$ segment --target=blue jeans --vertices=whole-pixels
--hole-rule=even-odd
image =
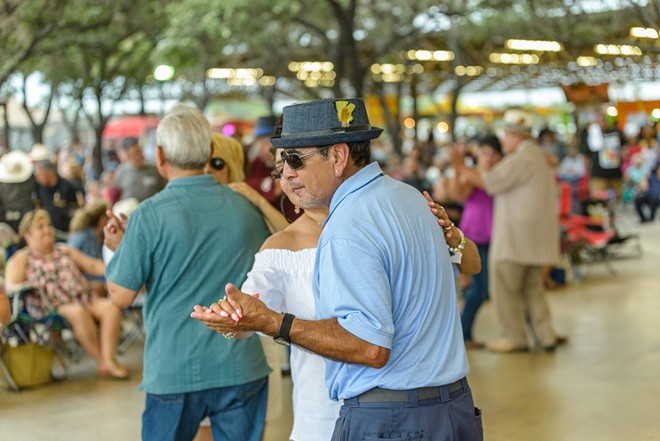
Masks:
[[[376,403],[361,403],[355,398],[345,400],[339,415],[331,441],[374,441],[384,439],[392,441],[483,441],[483,431],[480,410],[475,408],[470,390],[465,379],[463,379],[464,389],[451,394],[443,392],[441,397],[417,401]]]
[[[192,440],[197,432],[201,421],[206,417],[210,418],[214,441],[231,441],[235,440],[260,441],[263,433],[267,399],[267,377],[255,381],[237,386],[210,389],[194,392],[174,394],[147,394],[145,410],[142,417],[142,441],[179,441]]]
[[[479,309],[484,301],[487,300],[489,293],[488,268],[488,258],[489,244],[477,244],[478,251],[481,261],[481,272],[472,276],[472,285],[465,291],[464,298],[464,303],[463,310],[461,314],[461,321],[464,340],[472,340],[472,330],[473,324]]]

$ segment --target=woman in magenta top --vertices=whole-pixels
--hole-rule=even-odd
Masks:
[[[466,181],[462,175],[458,172],[451,181],[448,189],[453,199],[464,203],[460,226],[466,237],[476,243],[481,260],[481,271],[477,274],[471,276],[471,284],[464,293],[464,304],[461,316],[464,340],[467,348],[477,348],[483,345],[473,340],[472,331],[474,320],[481,305],[488,297],[488,253],[492,230],[493,212],[493,198],[481,188],[474,187]],[[477,167],[483,171],[488,170],[502,158],[502,152],[500,142],[496,136],[490,135],[481,140],[477,154]],[[456,150],[453,161],[464,161],[464,152]],[[454,167],[457,171],[460,167]]]

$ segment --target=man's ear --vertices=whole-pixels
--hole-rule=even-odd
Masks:
[[[158,168],[162,168],[165,165],[166,161],[166,157],[163,149],[161,145],[157,145],[155,151],[155,155],[156,165]]]
[[[167,159],[165,156],[165,151],[162,146],[157,145],[156,148],[156,168],[160,174],[161,176],[165,177],[164,172],[165,174],[165,167],[167,164]]]
[[[333,154],[334,162],[334,166],[335,170],[339,170],[341,174],[345,168],[349,165],[350,161],[350,149],[346,143],[338,143],[340,144],[335,144],[331,147]]]

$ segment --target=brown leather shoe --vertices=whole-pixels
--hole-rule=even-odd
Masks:
[[[529,351],[528,346],[519,346],[506,342],[496,342],[487,345],[488,350],[492,352],[499,353],[506,353],[525,352]]]
[[[466,349],[470,350],[471,349],[480,349],[484,348],[485,345],[483,343],[474,341],[475,340],[465,340],[464,342]]]
[[[556,336],[555,343],[550,345],[544,346],[543,347],[544,350],[548,352],[553,352],[557,347],[558,346],[566,345],[568,342],[568,338],[564,336]]]

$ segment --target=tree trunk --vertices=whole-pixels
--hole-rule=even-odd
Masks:
[[[415,74],[412,74],[410,81],[410,93],[412,98],[413,104],[413,118],[415,122],[414,131],[415,140],[419,139],[418,136],[419,135],[418,130],[419,114],[418,103],[417,82],[417,78]]]
[[[4,126],[4,130],[5,152],[9,152],[11,148],[10,145],[10,130],[8,114],[7,110],[8,102],[9,101],[5,102],[2,102],[3,112]]]
[[[95,135],[95,139],[96,143],[93,150],[93,161],[94,167],[96,171],[96,175],[100,177],[104,169],[103,160],[102,137],[103,131],[105,127],[104,123],[94,127]]]
[[[47,104],[42,121],[38,123],[27,104],[27,76],[23,74],[22,91],[23,97],[22,106],[32,126],[30,127],[33,139],[33,143],[43,143],[43,132],[49,116],[52,105],[55,92],[55,87],[51,85]]]
[[[451,108],[449,116],[449,120],[451,139],[452,143],[456,140],[455,125],[458,115],[457,105],[460,93],[464,85],[460,80],[457,83],[457,85],[452,92],[451,103]]]
[[[145,103],[145,99],[143,89],[144,86],[140,86],[142,87],[138,87],[138,91],[140,106],[139,115],[142,116],[146,116]]]
[[[399,157],[403,156],[402,148],[401,131],[399,117],[399,109],[397,109],[393,115],[388,106],[382,83],[379,83],[374,86],[376,93],[384,115],[387,130],[390,135],[391,140],[394,151]],[[399,83],[397,89],[397,102],[400,102],[401,88],[401,83]]]

